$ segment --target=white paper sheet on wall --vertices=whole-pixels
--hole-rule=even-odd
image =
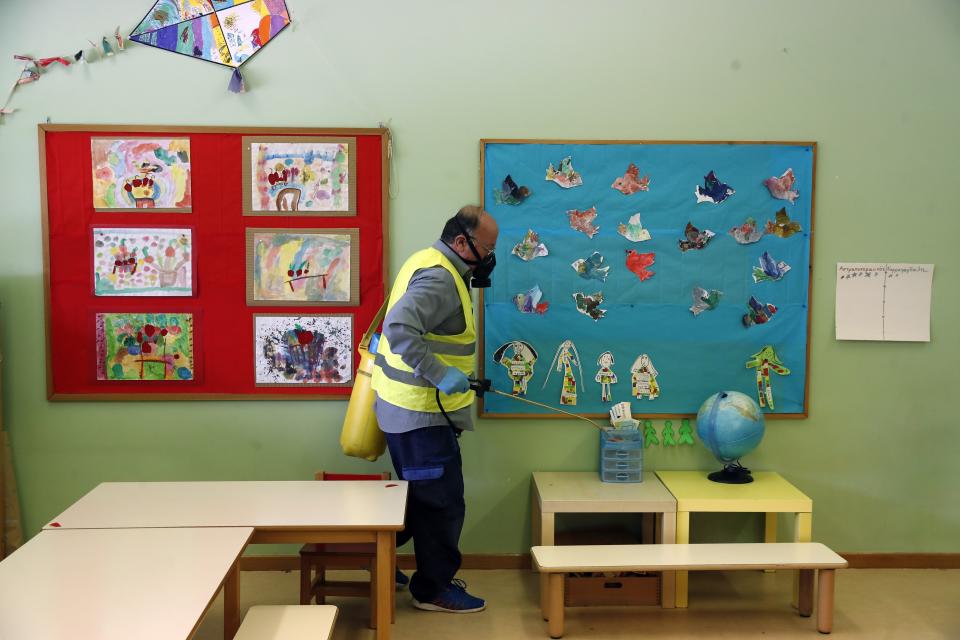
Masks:
[[[934,264],[845,263],[838,263],[836,293],[836,340],[930,341],[930,309]]]

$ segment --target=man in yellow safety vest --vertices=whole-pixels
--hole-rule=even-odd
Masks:
[[[446,222],[439,241],[411,256],[403,265],[392,288],[377,353],[372,385],[376,393],[375,411],[398,477],[409,482],[408,503],[404,530],[397,535],[398,546],[413,538],[417,569],[409,583],[414,606],[422,610],[464,613],[484,610],[485,601],[468,593],[463,582],[454,578],[461,564],[459,541],[465,514],[463,475],[458,436],[465,430],[473,430],[470,408],[475,396],[467,380],[474,375],[476,330],[470,286],[489,287],[489,277],[495,265],[495,246],[499,232],[496,221],[478,206],[466,206]],[[406,579],[398,572],[398,584]]]

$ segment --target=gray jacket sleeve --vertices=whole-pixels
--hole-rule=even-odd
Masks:
[[[419,270],[411,280],[405,293],[393,306],[387,314],[383,323],[383,333],[389,342],[391,351],[398,355],[406,365],[410,367],[418,377],[424,378],[436,387],[448,367],[436,359],[423,337],[427,332],[452,335],[464,331],[463,311],[452,275],[446,269],[437,267]]]

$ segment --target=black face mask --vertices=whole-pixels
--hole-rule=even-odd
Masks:
[[[476,248],[471,239],[470,235],[464,228],[460,221],[455,218],[455,222],[466,240],[469,247],[477,260],[470,260],[461,257],[465,263],[473,267],[471,286],[475,288],[487,288],[491,286],[490,276],[496,265],[496,257],[494,252],[489,252],[485,257],[481,258]]]

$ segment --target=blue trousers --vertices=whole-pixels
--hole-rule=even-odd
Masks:
[[[397,534],[398,547],[413,538],[417,569],[410,581],[410,592],[418,601],[429,602],[450,583],[462,564],[459,543],[465,516],[464,488],[460,448],[454,429],[447,425],[422,428],[403,433],[384,433],[397,477],[409,482],[408,499],[405,520],[405,529]]]

